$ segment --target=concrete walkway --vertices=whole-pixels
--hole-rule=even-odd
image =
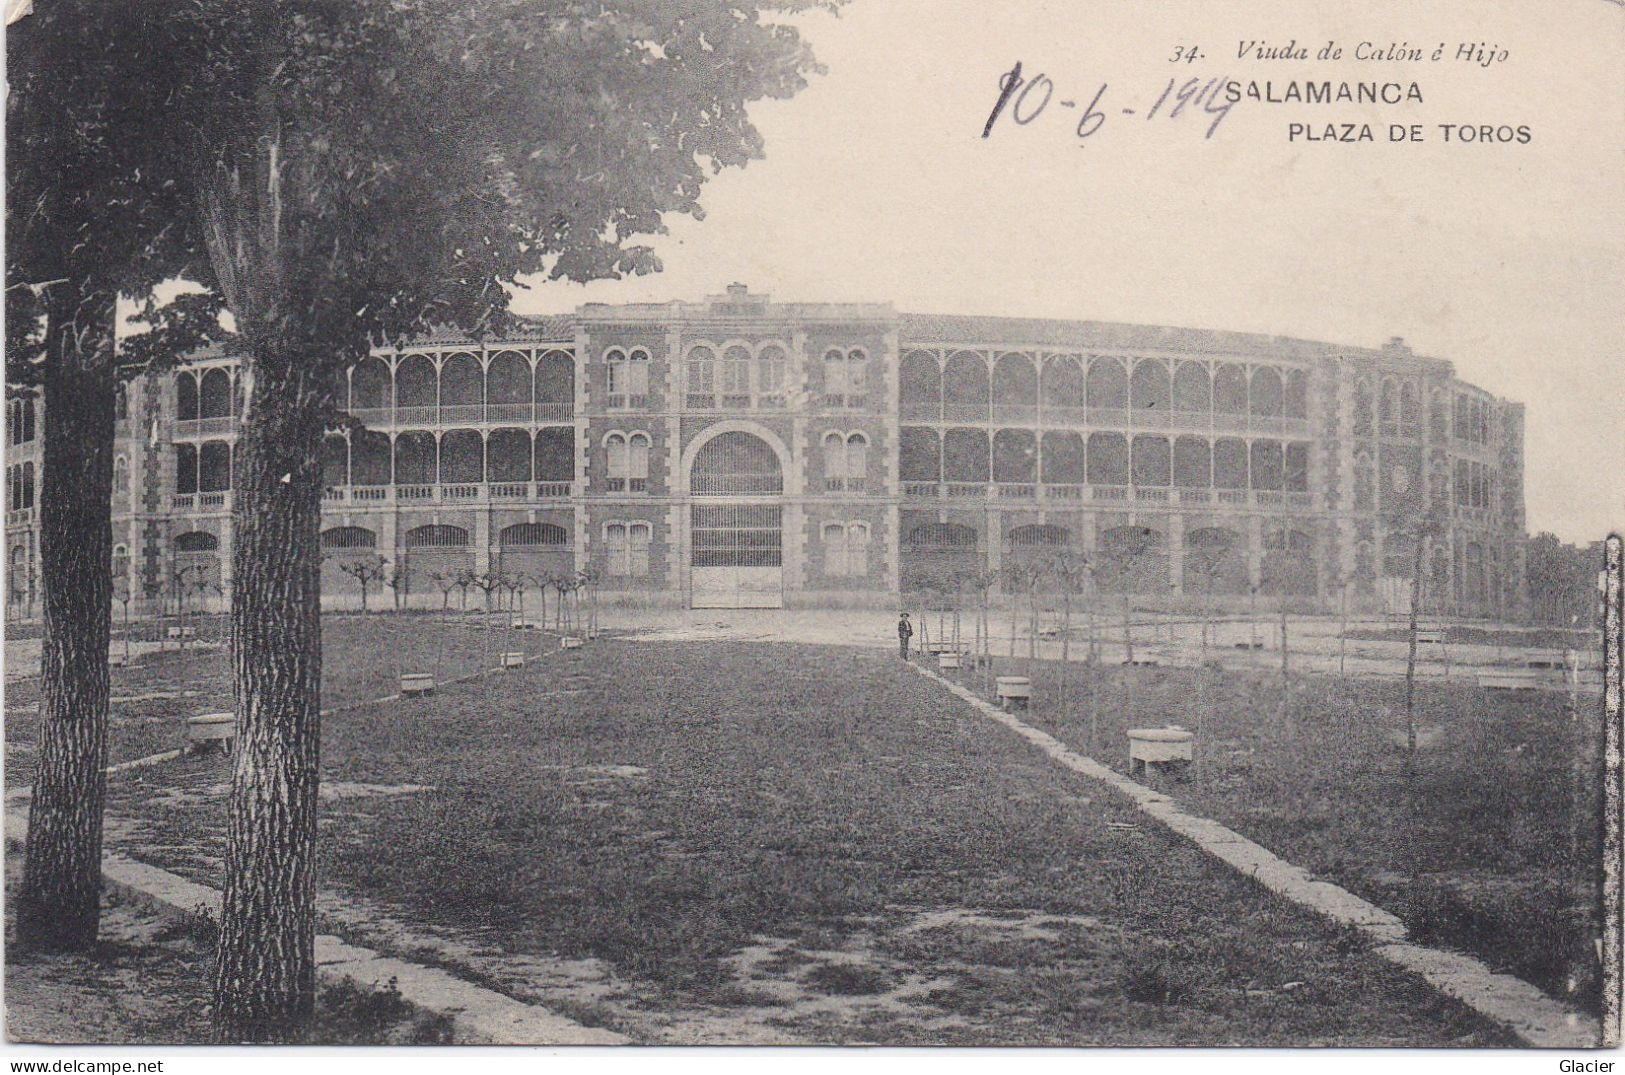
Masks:
[[[1395,965],[1418,974],[1435,987],[1510,1030],[1529,1045],[1545,1048],[1593,1048],[1602,1044],[1599,1021],[1573,1012],[1525,981],[1495,972],[1471,956],[1425,947],[1409,941],[1404,926],[1396,916],[1331,883],[1323,881],[1215,821],[1187,813],[1174,800],[1066,747],[1061,741],[989,703],[967,689],[917,664],[909,665],[1069,769],[1106,784],[1133,802],[1142,812],[1195,843],[1201,850],[1287,899],[1336,922],[1361,931],[1374,942],[1373,951]]]

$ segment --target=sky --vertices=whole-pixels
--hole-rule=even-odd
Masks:
[[[1547,3],[1180,2],[854,0],[837,16],[811,12],[797,21],[828,70],[793,100],[761,102],[751,112],[766,141],[766,159],[713,178],[702,197],[707,219],[674,218],[653,241],[665,271],[648,277],[583,285],[537,281],[514,302],[519,312],[565,312],[584,302],[699,300],[737,281],[786,301],[886,301],[903,311],[1090,319],[1259,332],[1371,347],[1399,335],[1418,353],[1452,361],[1460,377],[1525,405],[1528,528],[1586,542],[1625,526],[1625,372],[1620,361],[1625,312],[1625,122],[1624,7],[1609,0],[1551,0]],[[1370,82],[1415,83],[1423,100],[1391,104],[1235,103],[1212,131],[1199,103],[1172,120],[1173,96],[1146,119],[1171,78],[1249,82]],[[1290,122],[1314,127],[1371,124],[1373,142],[1289,140]],[[1008,103],[987,139],[980,137],[1005,73],[1018,61],[1032,90]],[[1508,127],[1514,142],[1445,142],[1441,124]],[[1307,60],[1238,58],[1246,41],[1307,47]],[[1356,60],[1360,42],[1421,48],[1423,60]],[[1099,128],[1081,140],[1075,130],[1101,84]],[[1391,123],[1420,126],[1424,141],[1389,142]],[[1316,58],[1330,40],[1345,51],[1338,60]],[[1455,58],[1465,43],[1493,62]],[[1181,45],[1196,62],[1169,62]]]

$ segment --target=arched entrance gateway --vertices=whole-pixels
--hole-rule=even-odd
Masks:
[[[782,533],[783,470],[774,447],[752,433],[734,430],[718,434],[700,446],[690,467],[690,596],[692,608],[778,608],[783,606]]]

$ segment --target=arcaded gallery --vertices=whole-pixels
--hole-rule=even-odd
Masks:
[[[696,608],[893,604],[902,593],[949,589],[1069,549],[1093,572],[1086,588],[1159,607],[1265,602],[1308,611],[1379,611],[1410,585],[1420,518],[1437,519],[1424,571],[1429,608],[1457,616],[1516,617],[1524,605],[1523,408],[1457,379],[1449,361],[1416,355],[1397,338],[1375,349],[1220,331],[1077,321],[899,313],[886,304],[778,303],[738,285],[703,302],[583,307],[500,341],[433,336],[365,359],[349,376],[351,428],[326,439],[323,591],[336,606],[350,608],[360,590],[346,562],[382,556],[396,576],[396,604],[441,605],[443,580],[465,571],[541,578],[592,571],[601,594]],[[207,607],[230,597],[232,458],[242,395],[235,356],[218,351],[132,383],[119,402],[114,504],[115,576],[138,612],[191,592]],[[7,552],[11,617],[37,615],[37,403],[14,399],[8,406]]]

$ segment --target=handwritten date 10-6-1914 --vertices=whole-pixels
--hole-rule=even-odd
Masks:
[[[1044,72],[1024,79],[1020,61],[998,79],[998,96],[984,126],[982,137],[988,138],[1001,117],[1006,114],[1018,125],[1025,126],[1034,122],[1053,105],[1058,109],[1077,110],[1080,102],[1072,99],[1055,99],[1056,87]],[[1178,120],[1188,109],[1211,117],[1204,138],[1211,138],[1234,104],[1224,96],[1225,76],[1207,79],[1191,78],[1182,82],[1171,77],[1143,117],[1148,122],[1162,116],[1169,120]],[[1101,83],[1091,99],[1082,108],[1074,131],[1082,146],[1105,125],[1108,113],[1105,99],[1109,88],[1108,83]],[[1120,115],[1135,116],[1138,111],[1130,106],[1117,109]]]

